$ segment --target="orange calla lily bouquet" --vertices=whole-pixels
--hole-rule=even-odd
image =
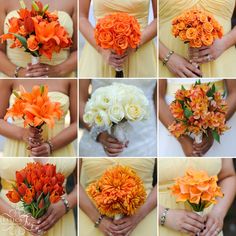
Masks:
[[[35,85],[33,88],[31,93],[26,91],[23,86],[20,86],[20,92],[14,91],[13,92],[16,97],[15,101],[12,107],[8,108],[4,120],[7,120],[9,117],[23,119],[24,121],[24,127],[27,127],[27,125],[40,129],[44,124],[47,124],[49,128],[53,128],[55,123],[55,118],[60,119],[63,113],[60,107],[60,102],[54,102],[50,101],[48,94],[48,86],[43,85],[39,86]]]
[[[223,197],[223,194],[220,188],[217,184],[218,178],[217,176],[209,176],[205,171],[201,171],[190,169],[188,169],[183,177],[179,177],[175,179],[175,184],[171,188],[172,193],[176,198],[176,202],[188,202],[192,208],[196,212],[203,212],[205,208],[209,207],[212,204],[217,204],[216,197]]]
[[[176,92],[175,96],[175,100],[170,104],[170,110],[175,120],[168,128],[172,135],[173,135],[177,138],[182,135],[186,135],[193,134],[197,143],[201,143],[203,133],[208,134],[208,131],[210,131],[217,142],[220,142],[220,137],[225,131],[229,129],[226,124],[226,114],[228,107],[223,95],[217,90],[215,84],[202,84],[199,79],[190,89],[185,89],[184,86]]]
[[[13,188],[13,190],[8,192],[6,195],[9,200],[14,203],[18,203],[21,201],[23,205],[24,211],[31,214],[35,219],[42,217],[47,211],[50,205],[59,201],[64,193],[63,185],[64,181],[64,175],[56,171],[56,166],[51,164],[44,165],[39,163],[28,163],[26,167],[20,171],[16,171],[16,184]]]
[[[134,214],[146,201],[146,193],[145,188],[141,179],[136,173],[136,172],[129,167],[117,165],[105,171],[101,178],[87,187],[86,191],[88,195],[96,206],[100,213],[109,217],[118,219],[125,215],[129,216]]]
[[[48,12],[49,5],[48,4],[44,6],[40,1],[32,1],[32,10],[27,9],[25,5],[23,0],[21,0],[21,9],[18,10],[18,17],[14,17],[10,18],[8,23],[9,27],[8,33],[1,36],[0,37],[2,43],[7,40],[12,40],[13,42],[10,48],[25,48],[25,52],[29,53],[33,56],[32,61],[33,64],[37,64],[40,56],[44,55],[51,60],[53,52],[59,53],[61,49],[68,48],[72,45],[72,40],[64,27],[60,23],[56,12]]]
[[[119,55],[123,54],[130,48],[136,49],[139,45],[141,40],[141,32],[140,25],[136,19],[136,18],[126,13],[118,12],[120,13],[115,13],[111,14],[99,19],[96,25],[95,30],[95,38],[97,45],[104,49],[110,49]],[[116,69],[116,77],[124,77],[122,71]]]

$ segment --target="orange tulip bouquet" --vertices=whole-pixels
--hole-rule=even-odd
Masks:
[[[215,84],[202,84],[199,79],[190,89],[185,89],[184,86],[175,93],[175,99],[170,105],[170,110],[175,120],[168,128],[172,135],[173,135],[177,138],[183,135],[193,135],[196,143],[201,143],[203,134],[209,135],[208,134],[210,131],[215,140],[220,143],[220,137],[225,131],[229,129],[226,124],[226,113],[228,109],[224,96],[221,92],[217,91]]]
[[[63,182],[64,184],[64,175],[56,171],[56,166],[51,164],[43,165],[39,163],[28,163],[26,167],[20,171],[16,171],[16,183],[12,191],[9,191],[6,195],[9,200],[14,203],[22,202],[24,211],[29,214],[33,217],[37,219],[43,216],[47,211],[50,205],[59,201],[64,193]]]
[[[217,38],[222,38],[223,34],[223,28],[217,21],[212,14],[202,10],[193,9],[187,11],[173,19],[172,24],[172,34],[176,37],[180,38],[185,43],[189,43],[189,47],[194,48],[200,48],[204,46],[211,46]],[[195,58],[189,58],[191,60]]]
[[[140,26],[138,22],[135,17],[131,16],[126,13],[116,13],[108,15],[103,18],[99,19],[96,25],[95,30],[95,38],[97,45],[104,49],[110,49],[114,53],[118,55],[122,55],[130,48],[136,49],[139,45],[141,40],[141,33]],[[120,68],[116,68],[116,77],[124,77],[123,72]]]
[[[175,179],[175,184],[171,188],[172,193],[176,198],[176,202],[187,202],[191,207],[194,212],[198,214],[203,216],[204,209],[208,208],[211,205],[217,203],[216,198],[219,197],[224,197],[220,187],[217,185],[218,177],[216,176],[209,176],[205,171],[201,171],[190,169],[188,169],[183,177],[179,177]]]
[[[32,54],[32,64],[38,64],[40,56],[44,55],[51,60],[53,52],[59,53],[61,49],[69,48],[72,44],[72,40],[69,35],[65,28],[61,25],[58,19],[57,12],[52,12],[48,11],[49,6],[48,4],[44,6],[40,1],[32,1],[32,10],[27,9],[25,5],[23,0],[20,0],[21,7],[18,11],[18,17],[14,17],[10,18],[8,23],[9,27],[8,33],[1,36],[0,37],[2,43],[7,40],[13,41],[11,48],[24,48],[26,52]]]
[[[112,218],[119,219],[126,216],[134,215],[139,208],[145,203],[146,199],[146,193],[145,188],[141,179],[136,173],[136,172],[129,167],[118,165],[105,171],[105,173],[96,182],[92,183],[87,187],[86,192],[101,214]]]

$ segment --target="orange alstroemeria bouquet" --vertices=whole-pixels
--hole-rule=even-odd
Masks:
[[[8,23],[9,27],[8,33],[1,36],[0,37],[2,43],[7,40],[12,40],[13,42],[10,48],[24,48],[26,52],[32,54],[32,64],[38,64],[40,56],[44,55],[51,60],[53,52],[59,53],[61,49],[68,48],[72,45],[72,40],[65,28],[61,25],[58,19],[57,12],[52,12],[48,11],[49,6],[48,4],[44,6],[40,1],[32,1],[32,10],[27,9],[25,5],[23,0],[20,0],[21,7],[18,11],[18,17],[14,17],[10,18]]]
[[[208,132],[211,132],[214,138],[218,142],[220,142],[220,137],[225,131],[229,129],[226,124],[226,114],[228,107],[223,94],[219,91],[217,91],[215,84],[202,84],[199,79],[190,89],[185,89],[184,86],[176,92],[175,96],[175,100],[170,104],[170,110],[175,120],[168,128],[172,135],[173,135],[177,138],[183,135],[189,135],[193,134],[196,142],[201,143],[203,134],[208,135]]]
[[[188,202],[192,208],[196,212],[203,212],[205,208],[209,207],[212,204],[217,204],[216,197],[224,197],[220,187],[217,185],[218,177],[216,176],[209,176],[205,171],[201,171],[190,169],[188,169],[183,177],[179,177],[175,179],[175,184],[171,188],[172,193],[176,198],[176,202]]]
[[[105,171],[101,178],[87,187],[86,191],[88,195],[96,206],[100,213],[109,217],[117,219],[125,215],[129,216],[134,214],[145,202],[146,198],[146,192],[142,181],[140,177],[136,173],[136,172],[129,167],[118,165]]]
[[[13,91],[16,98],[13,106],[7,109],[7,112],[4,118],[6,121],[9,117],[16,118],[24,120],[24,127],[31,126],[39,129],[45,124],[47,124],[49,128],[53,128],[55,123],[55,118],[60,119],[63,113],[60,107],[61,104],[58,102],[52,102],[48,95],[48,86],[40,85],[42,86],[34,86],[31,93],[26,91],[23,86],[20,86],[19,92]]]
[[[35,219],[42,217],[47,211],[50,205],[59,201],[64,193],[63,182],[64,184],[64,175],[56,171],[56,166],[51,164],[43,165],[39,163],[28,163],[26,167],[20,171],[16,171],[16,182],[14,187],[13,185],[13,190],[9,191],[6,195],[9,200],[14,203],[22,202],[23,206],[25,212],[30,213]]]
[[[141,32],[140,25],[136,19],[136,18],[126,13],[118,12],[120,13],[115,13],[111,14],[99,19],[96,25],[95,30],[95,38],[97,45],[104,49],[110,49],[115,53],[119,55],[123,54],[130,48],[136,49],[139,45],[141,40]],[[116,77],[124,77],[123,72],[116,68]]]

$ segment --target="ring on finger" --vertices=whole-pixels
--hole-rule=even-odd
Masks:
[[[113,235],[110,231],[108,234],[109,236],[113,236]]]
[[[218,228],[217,230],[216,228],[216,232],[218,235],[221,231],[222,230]]]
[[[207,56],[207,60],[209,63],[212,59],[212,57],[209,53]]]

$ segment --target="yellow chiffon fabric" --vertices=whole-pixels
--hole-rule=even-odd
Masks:
[[[160,41],[168,48],[178,54],[188,59],[188,44],[184,44],[184,42],[179,39],[174,37],[171,32],[171,23],[174,17],[180,15],[183,11],[194,8],[201,9],[212,13],[219,23],[223,26],[225,35],[231,31],[231,17],[232,17],[235,5],[235,0],[194,0],[190,1],[184,0],[160,0]],[[203,77],[231,77],[235,76],[236,72],[235,62],[236,58],[236,50],[234,46],[233,46],[227,50],[218,58],[214,61],[209,62],[201,65],[201,70],[203,74]],[[161,77],[177,77],[169,71],[167,67],[163,65],[161,61],[159,61],[159,68]]]
[[[10,202],[6,196],[7,192],[12,189],[12,185],[9,183],[14,183],[15,177],[15,172],[24,168],[29,162],[33,162],[33,158],[13,159],[8,159],[2,158],[0,161],[0,174],[2,186],[3,187],[0,192],[0,198],[13,207],[13,209],[19,210],[23,210],[21,203],[13,204],[15,203]],[[48,232],[43,235],[48,236],[63,236],[67,235],[74,236],[76,235],[76,229],[74,217],[73,213],[74,212],[70,211],[62,217]],[[0,228],[1,236],[30,236],[31,234],[17,224],[10,220],[5,217],[3,213],[0,216]],[[58,171],[65,175],[66,178],[72,173],[75,168],[76,164],[76,159],[50,159],[49,163],[56,165]],[[22,217],[22,222],[26,223],[25,221]]]
[[[96,20],[105,16],[106,15],[117,12],[125,12],[132,16],[136,18],[141,26],[141,31],[148,25],[148,21],[149,9],[150,0],[94,0],[93,3],[94,11],[94,15]],[[131,54],[124,64],[124,69],[123,69],[125,77],[156,77],[156,69],[157,65],[156,52],[156,47],[153,40],[147,43],[139,48],[135,53]],[[80,64],[80,77],[115,77],[115,69],[110,66],[106,64],[101,55],[87,42],[86,43],[81,53]]]
[[[153,176],[152,178],[154,167],[154,159],[139,159],[133,158],[125,159],[108,159],[110,158],[102,159],[98,159],[88,158],[82,160],[82,167],[80,179],[82,186],[86,189],[89,184],[95,181],[100,178],[105,171],[107,169],[118,164],[131,167],[141,178],[143,180],[144,184],[147,194],[149,194],[153,188],[152,186]],[[131,236],[141,236],[145,235],[152,236],[157,236],[157,226],[156,209],[155,209],[150,213],[141,221],[130,235]],[[103,233],[98,230],[100,229],[95,228],[94,224],[84,212],[80,209],[80,225],[79,229],[80,235],[85,236],[103,236]]]
[[[222,160],[217,158],[211,159],[204,158],[204,159],[195,158],[173,159],[165,158],[159,159],[159,203],[162,207],[173,209],[180,209],[191,210],[190,206],[186,203],[176,203],[176,197],[174,197],[169,189],[174,183],[174,178],[178,177],[183,176],[188,168],[192,168],[196,170],[203,170],[207,172],[209,176],[216,175],[220,172],[222,164]],[[159,229],[159,236],[188,236],[186,234],[171,230],[166,227],[160,226]],[[211,207],[204,210],[204,215],[211,210]],[[221,232],[219,235],[220,236],[224,235]]]
[[[31,63],[31,54],[24,52],[24,48],[10,48],[12,42],[11,40],[7,40],[6,54],[10,61],[17,66],[21,67],[26,68],[28,63]],[[60,64],[66,60],[69,56],[70,54],[70,50],[68,49],[63,49],[58,53],[53,53],[51,61],[46,57],[44,55],[40,57],[40,62],[43,63],[51,65],[56,65]],[[62,11],[58,11],[58,16],[60,24],[66,29],[70,37],[72,37],[73,33],[73,22],[71,16],[66,12]],[[16,10],[9,12],[5,19],[4,24],[4,33],[8,33],[9,24],[8,22],[10,18],[14,17],[18,17],[18,14]],[[75,72],[73,72],[69,74],[65,77],[75,77]],[[0,73],[1,78],[2,77],[6,77],[7,76],[2,73]]]
[[[63,115],[60,120],[55,119],[55,125],[52,129],[45,125],[42,127],[43,131],[42,135],[44,140],[48,140],[52,138],[62,131],[66,126],[65,122],[65,118],[68,112],[69,108],[69,98],[66,94],[59,92],[49,92],[49,96],[51,101],[55,102],[59,102],[61,104],[61,108],[63,112]],[[4,144],[3,156],[8,157],[25,157],[29,156],[29,152],[27,149],[27,145],[25,142],[11,139],[7,139],[5,145]],[[72,143],[68,145],[57,150],[53,152],[51,156],[56,157],[72,157],[76,156],[73,145]],[[21,119],[15,119],[12,123],[18,126],[23,127],[23,120]],[[16,97],[12,94],[10,98],[10,108],[13,104]]]

